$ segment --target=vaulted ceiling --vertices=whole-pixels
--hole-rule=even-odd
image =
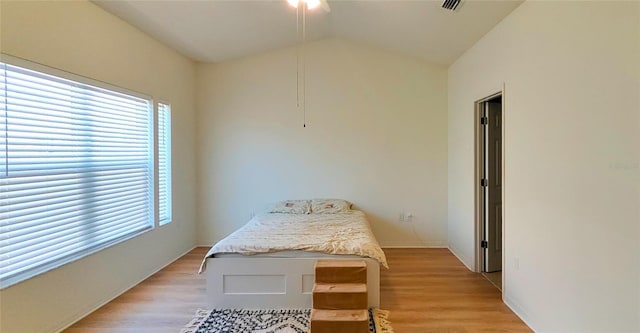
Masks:
[[[409,1],[397,0],[370,1],[329,0],[330,13],[318,8],[307,14],[307,40],[326,38],[342,38],[372,45],[421,58],[436,64],[449,65],[520,4],[520,0],[506,1],[464,0],[454,12],[441,8],[442,1],[418,0]],[[200,1],[184,0],[180,1],[94,0],[96,4],[192,59],[203,62],[217,62],[297,44],[296,19],[296,10],[288,5],[285,0],[259,1],[225,0]]]

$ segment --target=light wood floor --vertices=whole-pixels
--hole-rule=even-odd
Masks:
[[[381,270],[381,308],[391,310],[390,319],[396,333],[450,332],[532,332],[529,328],[502,303],[499,291],[479,274],[471,272],[464,266],[446,249],[385,249],[391,270]],[[88,332],[179,332],[180,328],[189,321],[197,308],[205,306],[205,286],[203,277],[195,273],[207,248],[197,248],[183,257],[64,331],[69,333]]]
[[[499,272],[483,273],[481,274],[494,285],[497,289],[502,290],[502,271],[497,271]]]

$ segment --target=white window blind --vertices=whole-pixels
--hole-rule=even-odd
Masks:
[[[171,185],[171,106],[163,103],[158,103],[158,128],[157,132],[158,144],[158,180],[159,224],[163,225],[171,222],[172,217],[171,210],[172,206]]]
[[[154,216],[153,147],[153,124],[152,105],[150,99],[123,92],[118,88],[35,64],[17,60],[4,62],[8,58],[3,55],[3,61],[0,65],[0,165],[0,287],[5,287],[134,236],[153,227]]]

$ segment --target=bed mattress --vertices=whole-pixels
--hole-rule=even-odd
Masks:
[[[229,256],[244,257],[256,255],[274,257],[317,257],[325,255],[348,255],[358,257],[368,257],[376,260],[383,266],[388,268],[385,256],[377,241],[363,212],[354,210],[347,213],[333,214],[293,214],[271,213],[257,215],[245,225],[214,245],[205,257],[219,257]],[[206,263],[204,260],[201,271],[205,268]]]
[[[312,252],[297,250],[290,250],[286,251],[282,251],[263,253],[259,253],[251,255],[240,254],[236,253],[218,253],[211,256],[217,258],[324,258],[332,258],[336,256],[340,256],[342,258],[361,258],[361,256],[355,255],[342,255],[330,254],[319,252]]]

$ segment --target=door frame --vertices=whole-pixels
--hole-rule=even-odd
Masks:
[[[475,272],[481,273],[484,257],[481,242],[483,239],[483,223],[484,207],[482,199],[483,197],[483,189],[480,182],[483,176],[483,145],[482,130],[480,120],[482,112],[483,103],[498,96],[502,97],[501,123],[502,141],[502,158],[501,162],[502,170],[502,194],[501,192],[502,206],[501,210],[502,218],[502,293],[505,296],[506,277],[505,260],[506,256],[505,233],[507,223],[505,218],[506,204],[505,198],[506,186],[505,180],[506,170],[505,165],[506,137],[505,88],[503,84],[500,90],[485,95],[474,102],[474,206],[474,231],[475,239],[474,243],[475,259]]]

